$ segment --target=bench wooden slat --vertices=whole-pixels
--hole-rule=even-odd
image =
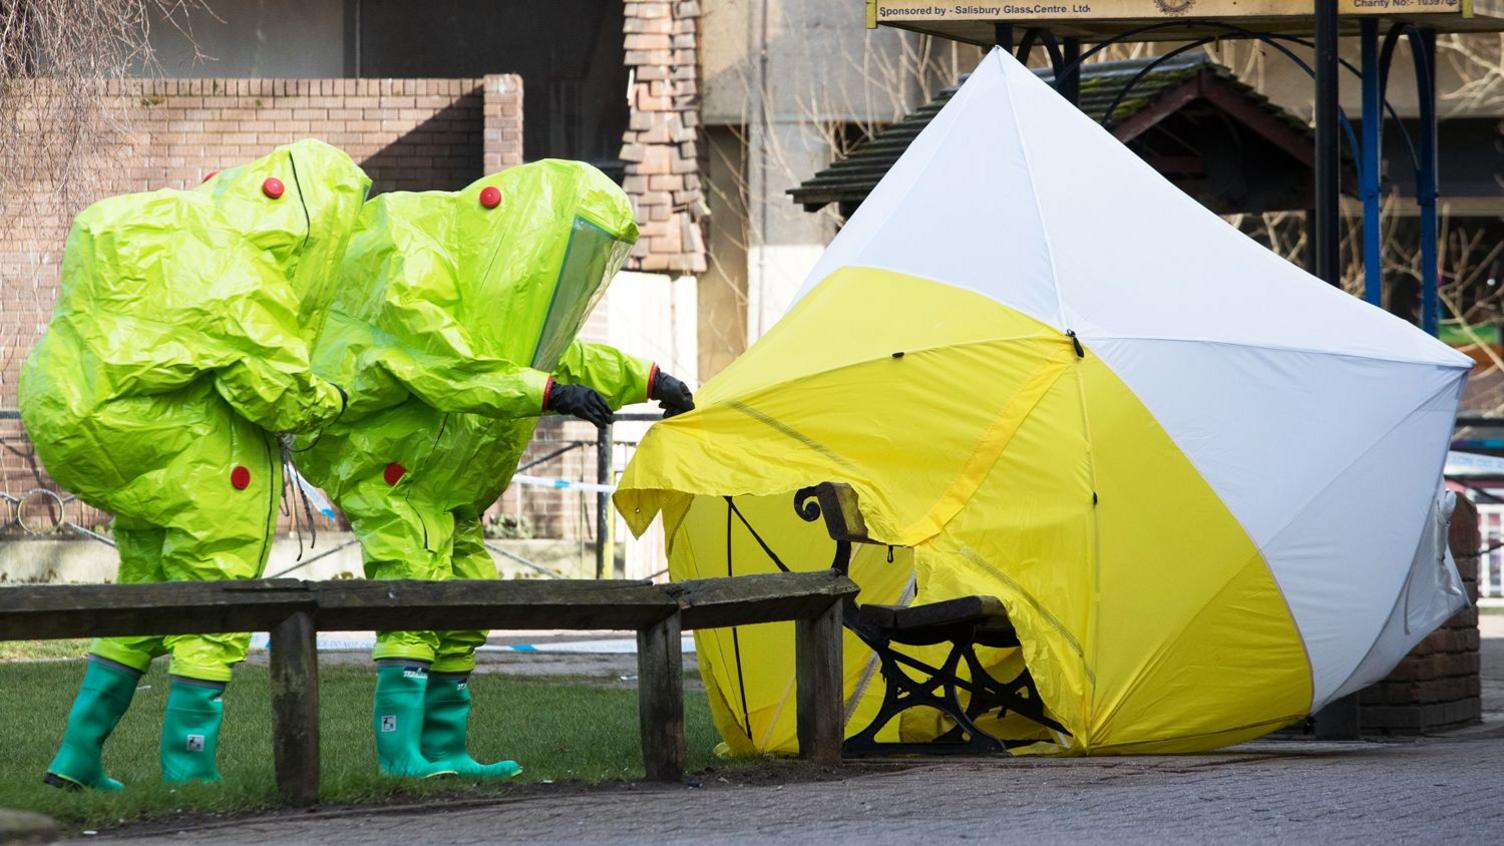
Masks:
[[[327,630],[362,630],[505,629],[640,629],[658,622],[676,612],[678,607],[661,586],[645,582],[616,582],[585,580],[427,581],[391,581],[373,582],[352,580],[317,584],[318,627]]]
[[[860,588],[851,580],[830,570],[812,572],[764,574],[682,581],[666,587],[677,596],[683,629],[749,625],[767,622],[814,618],[843,598],[856,595]]]
[[[297,612],[314,609],[315,595],[299,580],[282,579],[247,582],[186,582],[116,585],[49,585],[0,588],[0,640],[70,638],[154,634],[162,635],[263,630]]]

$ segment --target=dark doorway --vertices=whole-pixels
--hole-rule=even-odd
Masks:
[[[517,73],[523,77],[525,90],[524,155],[529,160],[552,157],[586,160],[619,180],[623,174],[618,155],[627,122],[627,71],[623,61],[623,6],[612,0],[447,0],[347,0],[347,32],[354,35],[355,44],[347,44],[348,73],[363,77],[478,77],[490,73]]]

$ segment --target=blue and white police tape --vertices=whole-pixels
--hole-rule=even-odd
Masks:
[[[296,483],[306,496],[310,504],[322,515],[328,519],[333,520],[337,517],[335,509],[319,490],[309,482],[295,469],[290,466],[286,467],[292,474]]]
[[[512,481],[518,484],[555,489],[570,489],[596,493],[613,493],[616,486],[553,478],[538,477],[522,474],[512,476]],[[325,496],[293,468],[288,467],[297,485],[307,497],[311,505],[322,515],[331,520],[336,519],[337,513]]]
[[[615,492],[615,486],[596,483],[581,482],[563,479],[539,477],[522,474],[517,474],[512,477],[512,482],[523,485],[559,489],[569,489],[600,493],[611,493]]]
[[[608,639],[559,640],[545,639],[534,643],[482,645],[477,648],[478,652],[495,653],[549,654],[635,654],[637,647],[636,638],[614,638]],[[373,634],[362,632],[318,632],[316,639],[317,649],[327,651],[360,651],[372,649],[376,642]],[[254,649],[270,649],[269,634],[257,632],[252,635],[250,646]],[[681,650],[691,655],[695,649],[693,635],[684,633],[681,637]]]

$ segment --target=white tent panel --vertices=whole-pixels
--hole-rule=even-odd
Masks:
[[[1128,340],[1100,340],[1090,346],[1134,391],[1260,548],[1269,543],[1331,480],[1432,396],[1460,385],[1462,374],[1451,368],[1304,352],[1196,342]],[[1421,486],[1430,489],[1434,477]]]
[[[1029,119],[1015,122],[1029,166],[1070,327],[1087,341],[1106,338],[1174,338],[1290,349],[1311,349],[1350,355],[1471,367],[1472,361],[1399,319],[1331,287],[1257,243],[1189,197],[1037,77],[1001,51],[993,51],[983,66],[1007,77],[1010,100],[998,98],[994,108],[1015,109]],[[981,193],[999,190],[979,183]]]
[[[1087,340],[1115,337],[1197,339],[1467,367],[1470,361],[1401,320],[1332,288],[1264,248],[1187,196],[1009,55],[995,49],[909,148],[838,235],[805,282],[801,295],[842,265],[882,267],[972,289],[1063,330],[1072,329]]]
[[[1437,493],[1405,585],[1376,641],[1365,658],[1333,695],[1337,698],[1357,691],[1384,678],[1426,636],[1468,605],[1470,601],[1448,546],[1448,522],[1455,504],[1456,495],[1442,487]]]
[[[1333,699],[1382,634],[1397,597],[1408,580],[1417,544],[1432,506],[1461,389],[1460,382],[1441,391],[1386,434],[1310,501],[1262,550],[1288,603],[1306,646],[1313,670],[1313,712]]]
[[[976,73],[920,134],[838,234],[806,280],[798,297],[843,266],[873,266],[975,290],[1062,331],[1054,273],[1032,190],[1028,161],[1016,141],[1019,135],[1013,110],[1007,107],[1006,83],[996,70]]]

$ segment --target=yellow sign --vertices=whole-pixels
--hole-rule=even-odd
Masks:
[[[1309,17],[1313,14],[1313,0],[1064,0],[1060,2],[1033,2],[1029,0],[1010,2],[936,2],[932,0],[867,0],[867,17],[869,26],[880,23],[905,21],[1050,20],[1146,20],[1187,17],[1203,19]],[[1367,15],[1470,14],[1471,0],[1337,0],[1339,15]]]

